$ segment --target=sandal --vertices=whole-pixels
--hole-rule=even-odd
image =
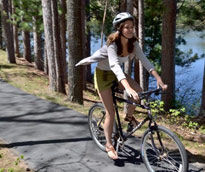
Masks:
[[[132,124],[134,126],[132,127],[136,127],[139,123],[135,118],[136,117],[125,115],[127,116],[123,119],[126,121]]]
[[[109,158],[113,160],[117,160],[118,158],[118,157],[117,153],[112,145],[107,146],[107,144],[105,148]]]

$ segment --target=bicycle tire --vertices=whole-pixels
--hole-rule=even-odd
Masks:
[[[162,126],[157,126],[159,127],[151,127],[151,129],[147,129],[144,134],[141,143],[141,156],[144,163],[146,167],[149,172],[176,172],[174,171],[181,172],[187,172],[188,170],[188,160],[186,151],[183,145],[179,139],[173,132],[166,128]],[[157,136],[157,132],[159,132],[160,138],[160,140],[158,136]],[[154,143],[154,145],[151,138],[152,137],[153,137]],[[161,138],[162,144],[160,144],[160,141]],[[163,145],[164,149],[160,146]],[[156,148],[153,147],[155,146]]]
[[[95,103],[90,109],[88,115],[88,121],[89,129],[91,136],[93,140],[96,144],[101,150],[105,151],[105,147],[106,141],[104,131],[103,125],[105,118],[105,109],[102,103]],[[114,123],[113,131],[115,132],[116,130],[116,124]],[[112,136],[112,140],[114,143],[114,133]]]

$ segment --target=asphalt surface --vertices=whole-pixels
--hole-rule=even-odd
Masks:
[[[127,153],[120,153],[121,160],[115,162],[109,159],[106,154],[99,149],[92,140],[88,129],[87,116],[79,113],[71,109],[47,101],[26,93],[10,85],[3,81],[0,81],[0,137],[6,142],[0,145],[0,147],[6,147],[14,149],[20,155],[24,155],[24,159],[28,164],[30,168],[37,172],[96,172],[143,172],[147,171],[139,155],[139,150],[140,140],[136,138],[131,139],[126,146]],[[190,164],[190,168],[189,172],[201,172],[204,170]]]

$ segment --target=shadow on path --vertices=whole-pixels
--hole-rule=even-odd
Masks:
[[[0,147],[5,148],[11,148],[15,147],[28,146],[34,145],[45,144],[51,144],[62,143],[75,142],[90,141],[93,139],[88,137],[87,137],[85,138],[78,138],[64,139],[48,140],[31,141],[15,142],[7,144],[0,144]]]
[[[119,159],[114,161],[114,165],[120,167],[126,166],[124,165],[127,163],[132,163],[130,164],[141,165],[139,164],[143,163],[141,158],[140,156],[140,152],[137,150],[127,145],[125,145],[123,150],[122,150],[118,153],[119,157]]]

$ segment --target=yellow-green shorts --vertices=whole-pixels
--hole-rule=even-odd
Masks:
[[[118,81],[115,75],[112,71],[108,71],[102,70],[96,67],[94,75],[94,79],[95,89],[97,89],[99,91],[103,91],[109,88],[111,88],[114,82],[118,82]]]

